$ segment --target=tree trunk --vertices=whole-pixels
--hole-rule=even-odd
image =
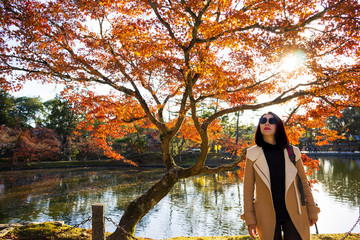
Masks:
[[[235,144],[238,145],[239,137],[239,120],[240,112],[238,112],[240,111],[236,112],[236,137]],[[237,150],[235,150],[235,153],[234,151],[233,156],[236,156],[237,154]]]
[[[214,174],[221,171],[233,169],[243,158],[246,152],[244,149],[239,159],[232,164],[224,165],[214,168],[204,167],[203,164],[206,160],[199,158],[197,166],[196,164],[191,167],[186,169],[175,165],[169,151],[163,151],[163,158],[167,170],[163,177],[156,183],[145,193],[141,196],[130,203],[124,213],[119,223],[119,226],[111,236],[109,236],[108,240],[120,240],[137,239],[133,236],[137,224],[147,213],[167,195],[175,184],[181,179],[187,178],[191,176],[202,174]],[[169,138],[162,137],[162,149],[170,149],[170,143]],[[202,157],[206,158],[206,154]],[[207,145],[205,149],[207,149]]]
[[[179,160],[180,164],[182,161],[182,157],[181,156],[183,149],[183,147],[185,143],[185,138],[183,137],[180,144],[179,149],[178,147]]]
[[[135,228],[138,222],[162,199],[167,195],[174,185],[178,182],[180,174],[181,168],[176,167],[166,172],[164,176],[152,187],[148,191],[138,198],[131,202],[125,211],[120,221],[119,226],[123,229],[117,228],[116,230],[107,240],[113,240],[134,239],[129,236],[135,232]]]

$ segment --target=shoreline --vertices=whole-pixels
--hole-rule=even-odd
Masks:
[[[5,171],[19,171],[26,170],[49,169],[64,169],[87,168],[131,168],[135,169],[148,168],[165,168],[165,167],[161,159],[159,158],[147,160],[145,156],[143,161],[137,162],[138,166],[130,165],[132,164],[125,163],[120,160],[105,159],[101,160],[88,160],[80,161],[82,160],[66,161],[33,161],[27,163],[23,162],[15,164],[5,163],[0,163],[0,172]],[[225,160],[220,158],[218,159],[209,159],[205,165],[209,167],[215,167],[223,164],[227,164],[233,162],[230,160]],[[179,167],[185,167],[183,168],[191,167],[195,163],[196,157],[193,162],[192,159],[185,161],[181,163],[177,163]]]
[[[88,160],[82,161],[78,160],[70,161],[42,161],[22,162],[15,164],[0,162],[0,172],[5,171],[20,171],[25,170],[48,169],[60,169],[83,168],[107,168],[111,167],[122,168],[139,168],[137,169],[146,168],[165,168],[165,167],[160,159],[153,159],[153,161],[139,162],[137,167],[117,160],[106,159],[104,160]],[[360,151],[352,152],[323,151],[312,152],[304,151],[302,153],[312,158],[321,157],[344,157],[356,160],[360,160]],[[216,160],[212,159],[211,161],[209,160],[206,166],[211,167],[215,167],[223,164],[232,163],[229,160],[225,161],[222,159]],[[184,168],[189,167],[195,162],[188,161],[177,165]]]
[[[314,156],[315,157],[329,156],[332,157],[342,157],[355,158],[356,160],[360,160],[360,153],[359,151],[351,152],[347,152],[329,151],[310,151],[312,152],[307,151],[303,151],[300,153],[305,154],[310,157]]]
[[[64,224],[64,221],[53,221],[51,222],[34,222],[18,223],[0,224],[0,240],[4,240],[12,236],[20,236],[24,234],[32,234],[34,240],[39,236],[44,237],[48,236],[51,237],[57,236],[59,240],[60,239],[70,239],[70,238],[66,238],[60,236],[64,233],[68,233],[71,234],[71,240],[72,239],[91,239],[91,229],[78,228],[78,227],[75,228],[71,226]],[[199,236],[195,237],[175,237],[161,240],[218,240],[248,240],[253,239],[248,235],[237,235],[235,236],[209,236],[203,237]],[[311,240],[339,240],[343,238],[348,234],[345,240],[351,240],[360,239],[360,233],[336,233],[332,234],[311,234]],[[146,238],[133,236],[139,240],[155,240],[157,239]],[[106,233],[107,236],[112,233]]]

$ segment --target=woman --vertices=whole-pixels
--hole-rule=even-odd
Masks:
[[[255,238],[258,233],[261,240],[278,240],[282,239],[282,231],[285,239],[292,240],[310,240],[310,227],[317,221],[319,210],[315,203],[308,183],[301,158],[300,150],[294,146],[293,149],[296,156],[296,166],[291,161],[287,150],[289,143],[282,120],[275,113],[269,112],[261,117],[256,131],[255,140],[256,145],[248,149],[245,169],[244,184],[244,213],[241,217],[245,220],[250,235]],[[297,174],[301,177],[305,199],[305,206],[302,205],[297,184]]]

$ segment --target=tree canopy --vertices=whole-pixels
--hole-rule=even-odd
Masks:
[[[24,81],[33,80],[63,82],[70,88],[79,84],[88,87],[95,83],[109,85],[114,91],[114,95],[96,96],[90,91],[84,92],[83,103],[96,106],[91,113],[99,118],[105,118],[108,125],[124,125],[135,120],[146,119],[165,135],[173,136],[181,127],[187,115],[191,115],[199,135],[205,140],[202,130],[206,130],[215,119],[227,113],[247,109],[256,109],[293,100],[294,104],[306,110],[306,118],[316,119],[335,112],[335,106],[359,105],[359,81],[358,77],[359,57],[359,5],[357,1],[307,1],[300,4],[296,1],[281,2],[275,1],[108,1],[29,1],[3,0],[1,4],[1,84],[3,89],[18,89]],[[216,113],[203,120],[197,118],[196,107],[215,99],[222,103]],[[287,71],[288,65],[281,62],[296,61],[296,58],[285,58],[296,53],[301,65],[295,70]],[[166,107],[176,111],[178,118],[167,124],[164,114]],[[126,127],[121,130],[130,131]]]
[[[236,166],[238,162],[230,166],[211,169],[204,166],[211,138],[217,136],[209,134],[212,128],[216,129],[218,119],[226,114],[244,110],[252,110],[291,102],[294,107],[288,110],[289,117],[284,116],[292,142],[296,142],[303,132],[299,127],[324,126],[326,117],[330,115],[338,115],[340,109],[349,106],[359,106],[359,47],[360,39],[359,4],[358,0],[288,1],[246,0],[242,1],[212,0],[67,0],[1,0],[0,41],[0,84],[4,90],[17,90],[26,81],[60,82],[66,85],[65,95],[69,101],[75,101],[80,105],[79,110],[85,112],[87,121],[82,126],[91,132],[109,156],[121,159],[119,155],[112,151],[109,139],[116,138],[134,130],[134,125],[156,128],[160,133],[164,165],[170,171],[166,178],[172,183],[174,179],[170,180],[175,168],[180,178],[203,173],[213,173]],[[193,128],[192,135],[199,143],[201,150],[198,162],[188,169],[179,170],[170,153],[170,143],[179,131],[189,131],[189,123]],[[216,104],[218,110],[205,118],[200,118],[197,110],[202,104]],[[98,88],[99,84],[111,88],[111,93],[99,94],[90,89]],[[169,119],[165,118],[167,108],[176,113],[176,117]],[[130,225],[120,222],[127,230],[132,231]],[[95,120],[101,123],[94,127]]]

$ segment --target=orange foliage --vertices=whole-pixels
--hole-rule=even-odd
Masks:
[[[299,126],[293,125],[288,125],[287,127],[286,125],[286,130],[289,140],[290,144],[295,145],[299,144],[299,140],[303,135],[305,133],[305,129]]]
[[[238,144],[236,144],[234,139],[230,138],[227,136],[221,136],[221,137],[218,141],[218,142],[226,152],[233,154],[236,153],[237,156],[240,156],[242,150],[252,145],[252,144],[249,143],[244,141],[239,141]]]
[[[193,123],[193,121],[190,117],[186,117],[176,137],[179,138],[183,138],[186,140],[190,140],[196,143],[201,143],[201,137]],[[219,138],[222,127],[219,120],[214,120],[209,127],[208,132],[209,141],[211,141],[215,140]],[[174,121],[173,121],[168,124],[169,127],[173,127],[176,122]],[[200,118],[200,122],[204,121]]]
[[[53,160],[58,159],[61,153],[60,146],[61,148],[61,144],[59,136],[52,130],[44,128],[22,129],[12,129],[3,125],[1,126],[0,147],[6,151],[13,153],[7,157],[11,158],[14,162],[18,162],[19,160],[28,162],[29,161]]]
[[[296,143],[306,127],[325,128],[324,121],[327,116],[339,114],[339,110],[347,106],[360,106],[360,71],[359,58],[360,36],[358,16],[360,6],[357,0],[333,1],[287,1],[205,1],[201,0],[185,1],[152,0],[146,1],[128,0],[50,1],[10,0],[0,2],[0,86],[6,90],[19,88],[25,81],[34,80],[45,82],[63,83],[68,87],[65,94],[69,100],[77,103],[78,110],[86,115],[86,121],[79,127],[90,132],[96,143],[103,148],[108,156],[118,159],[122,157],[111,150],[111,140],[135,131],[135,126],[158,129],[162,142],[168,142],[179,133],[187,138],[205,145],[202,149],[208,149],[209,139],[217,139],[220,128],[217,119],[227,114],[244,110],[254,110],[292,101],[298,110],[291,118],[288,129],[291,142]],[[293,71],[281,63],[287,55],[301,52],[303,57],[301,64]],[[217,111],[205,119],[199,119],[198,110],[202,105],[209,108],[214,101],[218,102]],[[335,132],[322,132],[321,143],[336,136]],[[113,90],[112,94],[100,93],[99,85],[104,85]],[[170,110],[175,117],[168,119],[166,110]],[[97,94],[88,90],[96,88]],[[166,154],[170,149],[162,149]]]
[[[80,95],[71,92],[67,89],[63,94],[69,102],[72,102],[77,108],[73,110],[75,111],[86,114],[86,119],[78,124],[76,135],[81,135],[82,131],[85,131],[91,134],[92,141],[95,145],[104,150],[104,153],[107,157],[123,161],[132,165],[136,165],[134,162],[126,159],[118,153],[114,151],[111,146],[114,139],[121,138],[128,134],[136,131],[135,124],[141,127],[147,128],[154,127],[150,125],[147,119],[144,120],[145,113],[128,97],[119,97],[108,95],[96,95],[91,91],[87,91],[87,94]],[[124,104],[118,104],[118,102],[122,102]],[[132,124],[128,124],[131,122],[135,122]]]
[[[318,141],[316,144],[320,146],[322,145],[329,144],[329,142],[334,141],[338,139],[343,139],[344,137],[338,134],[338,132],[334,130],[330,130],[326,128],[326,123],[324,122],[328,116],[333,115],[339,115],[342,113],[335,111],[335,108],[319,108],[317,105],[314,109],[309,107],[306,113],[302,115],[296,115],[298,114],[293,115],[291,119],[287,124],[287,131],[289,139],[291,144],[295,145],[299,143],[299,139],[302,137],[305,132],[305,129],[319,129],[318,134],[314,139]]]
[[[334,141],[340,139],[345,139],[345,137],[340,135],[338,135],[338,132],[334,130],[330,130],[325,128],[321,129],[320,128],[319,134],[321,135],[317,135],[315,139],[319,142],[315,143],[320,146],[329,144],[329,141]]]
[[[311,158],[310,158],[304,154],[301,155],[301,156],[304,166],[307,166],[308,168],[306,173],[307,175],[311,175],[313,173],[314,169],[315,171],[319,169],[319,166],[320,160],[315,160]]]

